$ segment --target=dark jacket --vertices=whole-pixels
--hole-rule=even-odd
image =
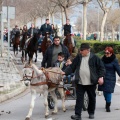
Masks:
[[[105,70],[104,66],[102,62],[95,54],[91,53],[90,54],[89,62],[88,65],[89,63],[90,73],[90,77],[91,83],[96,84],[98,83],[98,79],[101,77],[104,77],[105,71]],[[75,58],[70,66],[65,69],[65,73],[68,75],[75,72],[75,82],[77,85],[80,79],[79,72],[79,71],[81,63],[82,58],[81,54],[78,54]]]
[[[52,33],[52,29],[51,25],[47,24],[47,28],[46,26],[46,23],[42,25],[39,31],[39,34],[43,36],[45,36],[45,33],[48,32],[51,34]]]
[[[52,55],[54,47],[54,44],[53,44],[49,47],[47,48],[49,49],[47,49],[43,58],[41,66],[44,67],[52,67]],[[67,60],[70,55],[68,50],[66,46],[65,46],[60,43],[60,44],[62,47],[62,52],[63,52],[65,56],[65,60]],[[44,65],[47,63],[47,66]]]
[[[108,92],[109,93],[113,93],[114,91],[115,86],[116,82],[116,71],[120,77],[120,68],[118,62],[119,61],[115,58],[112,62],[108,63],[106,63],[103,61],[106,71],[106,73],[104,79],[104,84],[100,86],[98,86],[98,90],[101,91]]]
[[[70,35],[71,31],[71,25],[69,25],[65,24],[63,30],[64,28],[64,36],[65,36],[69,33]]]
[[[32,32],[31,28],[32,30],[31,26],[28,30],[27,34],[30,38],[31,37],[31,33],[32,35],[31,30]],[[35,28],[33,28],[33,35],[38,33],[37,29]]]

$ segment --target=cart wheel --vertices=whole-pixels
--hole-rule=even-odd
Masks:
[[[52,97],[50,96],[48,99],[48,105],[50,109],[54,109],[54,102]]]
[[[87,93],[85,91],[84,97],[83,110],[86,111],[87,110],[89,101]]]

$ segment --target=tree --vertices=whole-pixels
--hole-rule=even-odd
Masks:
[[[117,27],[120,23],[120,9],[114,9],[116,10],[111,10],[109,14],[108,13],[107,23],[111,25],[112,31],[112,39],[114,42],[115,38],[115,32],[117,28]]]
[[[103,41],[104,35],[104,28],[107,17],[108,14],[115,2],[115,0],[97,0],[101,9],[102,9],[104,13],[101,26],[100,35],[100,41]]]

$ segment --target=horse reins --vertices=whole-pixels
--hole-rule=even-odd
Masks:
[[[48,72],[57,73],[55,74],[60,74],[62,73],[54,72],[50,70],[49,71],[44,68],[41,68],[41,69],[46,77],[46,82],[41,82],[32,84],[32,83],[29,85],[34,86],[45,85],[46,83],[49,87],[52,83],[54,86],[56,85],[60,85],[58,84],[53,83],[52,82],[49,78]],[[27,76],[26,73],[24,77],[23,75],[23,79],[26,78],[27,78],[26,80],[23,81],[25,81],[27,80],[32,81],[30,80],[35,78],[39,78],[37,77],[42,76],[40,75],[33,77],[34,75],[34,70],[32,72],[32,76]],[[23,67],[25,68],[29,68],[34,69],[32,67]],[[30,77],[32,78],[31,79],[30,78],[29,80],[28,78],[29,77]]]

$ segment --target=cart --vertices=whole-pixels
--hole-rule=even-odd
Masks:
[[[72,83],[68,84],[65,82],[64,82],[63,86],[65,93],[66,100],[76,100],[76,89],[74,81]],[[83,109],[85,111],[86,111],[88,107],[88,103],[89,101],[87,93],[85,92],[84,96]],[[54,109],[54,102],[50,94],[48,96],[48,105],[50,109]],[[56,89],[55,93],[56,93],[58,99],[62,99],[61,98],[59,91]]]

